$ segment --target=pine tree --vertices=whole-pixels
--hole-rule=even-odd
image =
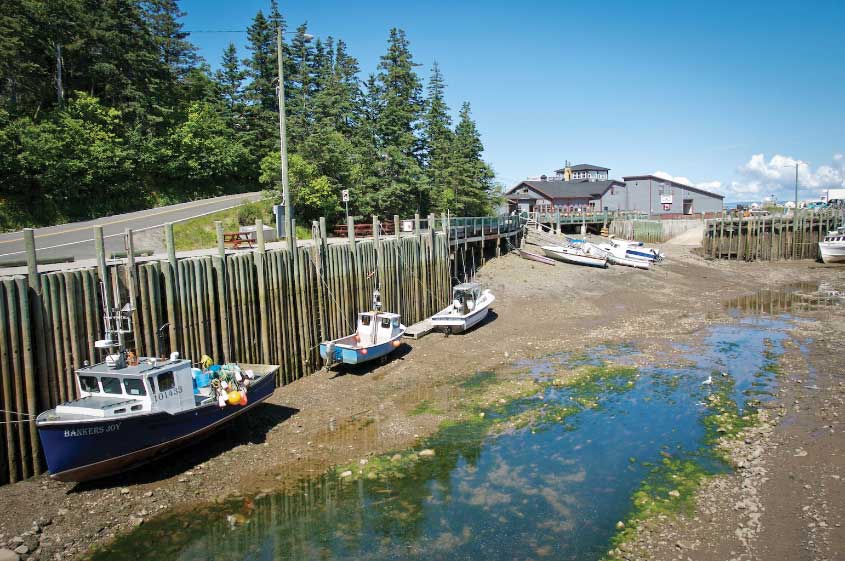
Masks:
[[[433,65],[428,87],[428,96],[426,102],[426,112],[423,125],[424,159],[427,180],[430,188],[433,210],[444,211],[452,208],[454,201],[452,196],[453,191],[446,188],[446,184],[454,135],[451,129],[451,118],[445,100],[445,82],[436,60]]]
[[[259,10],[247,30],[248,49],[251,53],[249,58],[244,61],[250,80],[247,90],[247,95],[251,103],[258,105],[264,111],[278,111],[278,100],[274,82],[277,76],[276,39],[274,24],[264,16],[263,12]]]
[[[493,180],[495,175],[489,165],[482,160],[483,147],[477,127],[471,116],[470,104],[465,101],[460,111],[452,148],[452,163],[448,172],[448,185],[451,190],[454,203],[453,212],[458,215],[469,216],[482,216],[492,211]]]
[[[307,132],[309,123],[309,103],[313,93],[313,83],[312,68],[315,56],[315,50],[310,41],[306,22],[298,26],[285,60],[291,69],[285,68],[286,80],[286,108],[288,117],[288,135],[292,149],[301,144]]]
[[[429,200],[428,193],[423,190],[420,141],[417,135],[424,106],[421,81],[414,70],[415,66],[405,32],[395,28],[390,31],[387,53],[380,60],[378,77],[380,100],[380,108],[376,128],[382,149],[376,164],[377,172],[380,181],[375,196],[375,209],[382,215],[395,214],[407,215],[417,212],[427,212]]]
[[[217,90],[224,103],[232,114],[238,113],[242,111],[243,103],[243,83],[245,74],[241,67],[237,54],[236,46],[232,43],[229,43],[222,56],[221,67],[215,74],[215,78],[217,85]]]
[[[183,25],[179,20],[188,14],[180,9],[176,0],[146,0],[141,3],[144,13],[145,19],[159,51],[161,61],[170,71],[174,78],[182,78],[196,65],[199,59],[195,47],[188,39],[188,33],[183,30]]]

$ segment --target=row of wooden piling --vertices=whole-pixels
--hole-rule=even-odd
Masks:
[[[702,246],[705,255],[713,258],[749,261],[760,261],[794,259],[818,259],[820,256],[818,244],[828,232],[845,224],[845,209],[825,209],[820,211],[800,211],[789,216],[776,216],[728,217],[706,220]]]
[[[376,218],[373,239],[357,240],[350,220],[346,243],[328,244],[324,220],[315,223],[313,245],[298,245],[292,235],[281,249],[266,250],[261,221],[257,225],[257,249],[250,252],[228,252],[224,250],[222,226],[218,225],[218,254],[187,258],[176,257],[172,225],[166,226],[167,259],[136,262],[132,231],[126,231],[127,258],[119,262],[106,262],[101,228],[94,227],[98,258],[96,267],[41,273],[36,270],[33,231],[25,231],[29,274],[0,280],[0,399],[3,421],[0,425],[0,483],[14,482],[45,471],[34,420],[38,413],[78,395],[73,371],[101,359],[93,343],[103,337],[103,306],[131,305],[134,336],[128,344],[141,356],[166,356],[173,350],[196,362],[206,353],[218,362],[279,363],[276,384],[283,385],[320,369],[319,342],[350,334],[355,329],[357,312],[371,308],[373,289],[380,289],[384,309],[400,313],[406,326],[432,315],[448,302],[451,289],[448,220],[440,220],[440,229],[431,215],[427,232],[421,230],[418,216],[412,233],[380,236]]]

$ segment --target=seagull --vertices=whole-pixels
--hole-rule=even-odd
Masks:
[[[711,385],[712,383],[712,375],[709,375],[707,379],[701,383],[703,384],[701,385]]]

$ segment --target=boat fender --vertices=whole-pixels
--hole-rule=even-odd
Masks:
[[[218,406],[221,408],[225,407],[227,403],[227,399],[225,394],[221,393],[218,397]]]
[[[171,362],[175,362],[179,360],[179,352],[177,351],[170,353],[170,360]]]
[[[243,377],[240,371],[236,371],[235,374],[235,379],[239,382],[243,381]]]
[[[366,355],[368,354],[368,350],[365,348],[364,348],[360,350],[360,352],[362,355]]]
[[[253,370],[251,369],[247,369],[245,372],[246,376],[250,379],[254,379],[255,378],[255,374]]]
[[[243,406],[247,405],[248,401],[247,397],[246,392],[242,392],[241,397],[239,404],[242,406]]]
[[[229,386],[229,384],[227,381],[223,380],[221,380],[221,388],[224,390],[228,390]]]
[[[200,360],[200,364],[203,369],[209,369],[214,363],[213,359],[209,356],[205,354],[203,354]]]
[[[241,392],[237,391],[233,391],[228,393],[228,403],[231,405],[239,405],[242,399]]]
[[[394,340],[392,343],[392,344],[394,348],[398,348],[401,344],[402,343],[398,340]]]
[[[243,382],[243,386],[244,388],[248,388],[251,382],[251,380],[247,378]]]

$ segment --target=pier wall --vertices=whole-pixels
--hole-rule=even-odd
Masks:
[[[356,240],[351,222],[348,242],[327,244],[324,224],[314,223],[315,243],[297,246],[293,240],[281,249],[265,250],[261,239],[255,251],[225,251],[221,242],[217,255],[176,257],[171,228],[166,229],[169,252],[166,259],[106,261],[102,248],[102,230],[99,234],[100,266],[39,274],[35,265],[34,241],[30,230],[31,260],[30,274],[0,279],[0,460],[0,485],[40,474],[45,468],[34,420],[38,413],[78,396],[73,372],[85,364],[100,362],[104,355],[93,343],[103,337],[103,286],[113,304],[117,293],[121,304],[132,303],[133,335],[127,346],[142,356],[167,357],[172,350],[196,362],[206,353],[217,361],[280,364],[276,384],[281,386],[322,368],[318,343],[350,334],[355,329],[357,312],[370,309],[374,288],[380,288],[384,309],[400,313],[407,326],[435,313],[450,301],[452,283],[466,267],[467,250],[480,261],[517,245],[522,223],[517,220],[489,218],[480,221],[481,229],[464,226],[455,241],[447,218],[438,224],[430,217],[430,228],[421,231],[418,218],[413,232]]]
[[[845,223],[845,210],[839,209],[817,211],[800,211],[794,216],[728,217],[706,220],[702,244],[704,255],[712,258],[748,261],[759,261],[797,259],[811,259],[815,260],[820,258],[818,244],[830,230],[837,228]]]

